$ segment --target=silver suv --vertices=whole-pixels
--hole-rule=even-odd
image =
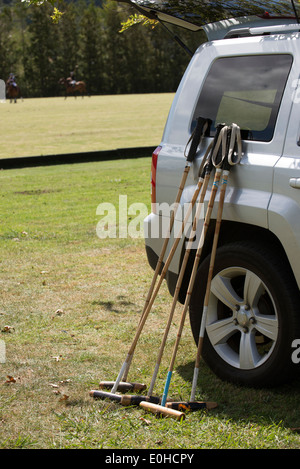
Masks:
[[[181,223],[196,190],[201,164],[209,146],[214,140],[218,123],[238,124],[242,140],[242,157],[240,163],[233,167],[229,176],[207,307],[202,355],[209,367],[222,379],[239,384],[256,387],[277,385],[292,379],[297,371],[297,353],[293,353],[300,343],[300,73],[300,9],[299,2],[287,1],[229,1],[130,1],[144,15],[195,31],[201,28],[207,33],[207,39],[195,52],[183,77],[172,104],[161,142],[152,157],[152,213],[145,219],[146,251],[150,265],[155,270],[167,231],[162,229],[171,214],[160,208],[174,203],[186,162],[186,149],[199,117],[206,119],[209,124],[199,144],[180,198],[180,207],[174,220]],[[217,193],[205,239],[189,304],[190,325],[197,345],[198,340],[220,195]],[[197,243],[193,245],[178,293],[176,288],[187,245],[188,232],[186,228],[169,263],[165,278],[171,295],[177,295],[181,304],[185,303],[194,263]],[[198,222],[195,237],[196,241],[203,232],[203,218],[208,209],[214,178],[214,169],[204,199],[204,215]],[[164,258],[165,262],[178,235],[173,228]],[[209,23],[210,15],[221,21]]]

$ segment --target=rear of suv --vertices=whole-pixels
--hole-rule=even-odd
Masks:
[[[149,264],[155,269],[164,241],[162,228],[170,215],[159,208],[165,204],[172,205],[175,199],[186,162],[185,149],[200,116],[209,120],[211,124],[200,144],[182,194],[176,218],[182,220],[185,205],[190,203],[198,180],[200,167],[207,149],[214,138],[218,123],[237,124],[241,131],[243,155],[241,161],[230,171],[209,297],[202,354],[207,364],[222,379],[252,387],[273,386],[289,381],[297,372],[297,360],[293,359],[293,350],[300,342],[300,85],[300,27],[297,16],[300,12],[299,2],[265,2],[267,13],[261,8],[262,2],[245,2],[243,11],[237,10],[239,2],[185,2],[185,14],[178,8],[182,2],[130,1],[145,15],[195,30],[201,26],[209,39],[196,50],[178,88],[169,113],[162,140],[152,156],[152,213],[145,219],[146,249]],[[197,345],[198,340],[218,204],[217,195],[201,256],[189,306],[190,324]],[[170,293],[174,293],[186,247],[186,237],[182,236],[168,269],[166,279]],[[184,304],[196,250],[192,250],[179,294],[179,301]],[[216,8],[224,4],[228,5],[218,11],[220,22],[208,23],[210,7],[216,18]],[[205,208],[208,203],[213,183],[213,172],[205,198]],[[167,258],[175,238],[172,232],[165,258]],[[198,236],[202,229],[203,221],[197,225]],[[205,3],[206,23],[202,18]]]

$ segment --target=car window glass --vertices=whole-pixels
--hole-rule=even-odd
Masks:
[[[279,55],[270,55],[244,56],[225,57],[217,59],[213,64],[206,79],[199,98],[193,118],[192,129],[195,124],[195,120],[198,116],[209,117],[212,121],[211,136],[214,135],[215,128],[218,123],[224,123],[228,124],[235,123],[241,127],[244,139],[263,141],[268,141],[272,139],[277,116],[285,85],[292,62],[292,56],[287,54]]]

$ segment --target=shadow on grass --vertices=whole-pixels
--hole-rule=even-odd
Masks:
[[[116,313],[125,313],[127,307],[134,308],[132,307],[136,308],[136,304],[133,303],[124,299],[126,297],[122,296],[118,296],[116,301],[106,300],[108,301],[96,300],[95,300],[90,303],[94,306],[102,306],[106,311]]]

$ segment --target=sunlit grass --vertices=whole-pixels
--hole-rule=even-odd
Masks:
[[[100,380],[114,380],[127,353],[136,329],[153,274],[147,262],[143,239],[99,239],[96,234],[98,204],[108,200],[118,207],[119,194],[127,194],[129,203],[140,202],[150,208],[150,158],[1,171],[0,278],[1,297],[0,310],[0,338],[6,344],[6,363],[0,363],[0,448],[24,448],[163,449],[238,449],[255,448],[276,449],[299,448],[300,436],[292,428],[299,427],[299,382],[273,390],[242,389],[220,381],[202,362],[196,395],[197,399],[216,401],[219,407],[207,413],[202,411],[188,414],[183,422],[156,417],[137,407],[125,407],[110,401],[99,401],[91,399],[89,391],[98,387]],[[164,283],[138,343],[128,379],[149,385],[171,304],[169,293]],[[189,399],[196,350],[187,321],[179,348],[169,393],[170,397],[182,400]],[[162,394],[181,313],[178,304],[155,387],[155,394]]]
[[[160,143],[165,123],[173,97],[172,92],[163,94],[153,94],[94,96],[74,99],[74,97],[41,98],[20,100],[15,104],[8,101],[4,104],[0,103],[1,123],[0,158],[5,158],[27,156],[34,156],[107,150],[121,148],[151,146],[155,146]]]

